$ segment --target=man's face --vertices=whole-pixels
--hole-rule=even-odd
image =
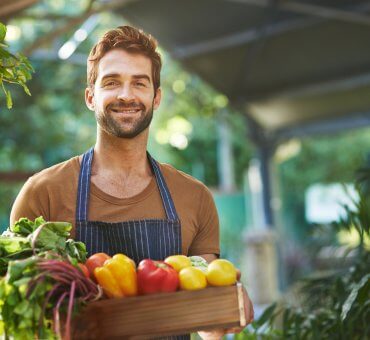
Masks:
[[[134,138],[147,128],[151,121],[153,114],[153,110],[159,106],[161,95],[160,89],[155,95],[152,77],[152,67],[151,60],[145,56],[138,54],[129,53],[121,49],[115,49],[106,53],[99,63],[98,68],[98,76],[93,90],[88,88],[85,93],[86,104],[90,109],[95,111],[95,114],[99,127],[109,134],[121,138]]]

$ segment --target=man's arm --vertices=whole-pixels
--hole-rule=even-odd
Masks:
[[[205,259],[208,263],[210,263],[214,260],[218,258],[215,254],[205,254],[201,255],[198,255]]]
[[[238,328],[226,329],[218,329],[211,331],[205,331],[207,332],[202,331],[198,332],[199,336],[204,340],[217,340],[222,338],[222,336],[228,333],[240,333],[243,329],[243,327],[236,327]],[[244,307],[247,324],[253,322],[254,318],[254,312],[253,305],[248,295],[248,294],[244,287],[243,289]],[[219,258],[214,254],[204,254],[202,255],[198,255],[205,259],[209,263]],[[239,280],[241,275],[239,270],[237,268],[238,274],[237,280]]]
[[[32,176],[24,185],[18,195],[12,207],[10,217],[10,225],[13,225],[16,221],[22,217],[26,217],[32,220],[42,215],[47,220],[49,216],[48,210],[42,200],[43,196],[43,192],[39,188],[38,183],[35,183],[34,179]]]

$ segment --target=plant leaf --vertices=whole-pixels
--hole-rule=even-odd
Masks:
[[[0,22],[0,42],[3,42],[5,38],[7,29],[5,25]]]
[[[256,326],[259,327],[263,325],[270,319],[274,312],[277,306],[277,303],[273,303],[273,304],[269,306],[265,309],[263,313],[260,317],[256,322]]]
[[[353,305],[356,300],[356,299],[361,288],[370,283],[370,274],[366,274],[361,280],[361,281],[354,286],[351,292],[344,303],[342,307],[341,316],[341,320],[343,321],[345,320]]]
[[[6,95],[7,108],[10,109],[12,108],[13,104],[10,91],[8,91],[7,90]]]

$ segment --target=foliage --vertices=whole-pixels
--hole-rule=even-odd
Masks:
[[[333,135],[325,135],[310,137],[297,141],[299,148],[298,152],[285,159],[275,159],[277,166],[276,174],[279,184],[282,206],[280,210],[282,222],[278,225],[281,236],[279,244],[282,258],[286,268],[282,277],[284,286],[287,286],[303,275],[307,275],[313,268],[315,264],[313,258],[317,252],[318,243],[322,243],[323,237],[330,238],[330,233],[323,234],[316,238],[312,238],[312,233],[317,230],[317,225],[310,225],[305,218],[305,193],[309,186],[315,183],[327,184],[336,183],[353,183],[353,173],[367,161],[370,147],[370,140],[369,127],[357,130],[347,131]],[[332,236],[335,230],[331,229]]]
[[[0,335],[6,338],[22,339],[34,339],[36,334],[38,339],[53,339],[60,338],[59,317],[61,307],[65,307],[66,298],[69,298],[66,326],[66,334],[69,335],[70,321],[73,307],[72,302],[76,303],[74,307],[79,308],[82,304],[96,297],[99,292],[97,286],[78,269],[78,263],[86,261],[86,246],[81,242],[77,242],[69,238],[72,224],[64,222],[47,222],[40,216],[33,221],[22,218],[4,232],[0,237]]]
[[[288,305],[280,307],[275,303],[265,310],[264,314],[252,326],[253,330],[247,330],[242,337],[246,339],[262,338],[271,339],[279,338],[288,339],[362,339],[370,338],[370,327],[368,323],[370,316],[370,250],[365,247],[364,238],[370,236],[370,168],[366,168],[359,171],[356,187],[360,199],[353,202],[356,208],[352,210],[345,205],[346,215],[332,225],[336,233],[355,229],[359,237],[359,243],[355,249],[348,249],[348,253],[354,256],[350,268],[343,267],[337,270],[316,274],[301,281],[301,286],[299,290],[301,300],[297,306]],[[275,323],[280,317],[282,326],[276,328]]]
[[[31,74],[33,71],[33,69],[26,57],[20,54],[16,55],[10,53],[7,49],[8,46],[4,44],[7,29],[5,25],[0,22],[0,84],[6,97],[6,101],[8,109],[12,108],[13,104],[12,97],[10,91],[5,88],[5,83],[16,84],[20,85],[26,93],[30,96],[31,94],[26,84],[27,81],[31,79]]]
[[[0,276],[6,275],[8,265],[11,261],[23,259],[28,257],[33,254],[36,254],[51,250],[60,255],[70,259],[74,259],[80,262],[85,262],[87,253],[85,245],[81,242],[75,241],[69,238],[72,225],[66,222],[46,222],[41,216],[33,221],[26,218],[21,218],[6,230],[0,237]]]
[[[283,161],[277,161],[278,167],[278,177],[281,184],[281,191],[284,203],[283,210],[285,216],[289,216],[291,228],[289,232],[294,233],[295,238],[302,241],[306,240],[311,228],[304,219],[304,198],[304,194],[307,188],[313,183],[336,183],[340,182],[349,183],[353,181],[353,173],[367,161],[370,145],[370,136],[368,127],[354,131],[347,131],[333,135],[327,136],[317,136],[306,138],[299,141],[300,149],[298,153],[291,157]]]

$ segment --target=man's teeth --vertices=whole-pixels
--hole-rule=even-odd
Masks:
[[[112,109],[112,111],[116,112],[131,113],[135,113],[139,111],[139,109],[129,109],[131,110],[124,109],[120,110],[122,109]]]

